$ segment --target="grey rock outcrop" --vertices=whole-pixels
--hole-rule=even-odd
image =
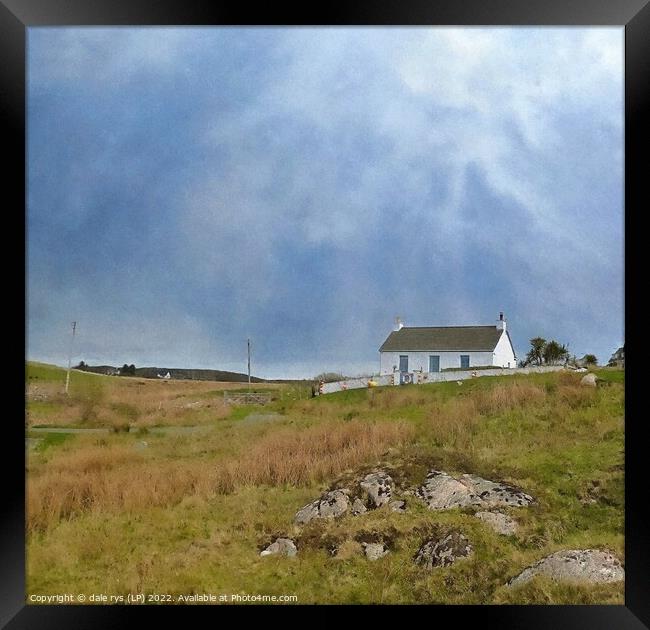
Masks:
[[[474,475],[465,474],[457,479],[442,471],[431,470],[428,474],[424,484],[416,490],[416,495],[423,500],[429,509],[438,510],[470,506],[487,506],[491,507],[504,506],[522,506],[530,504],[534,501],[533,497],[514,487],[507,484],[493,482]]]
[[[348,489],[337,489],[325,493],[318,499],[306,505],[297,512],[294,518],[295,524],[304,524],[314,519],[323,518],[329,519],[339,517],[349,510],[351,506]]]
[[[473,552],[473,548],[466,537],[458,531],[454,531],[439,539],[432,539],[427,541],[421,546],[415,558],[415,563],[429,569],[448,566],[454,563],[457,559],[467,557]]]
[[[365,476],[363,480],[359,484],[361,488],[366,494],[371,508],[377,508],[389,502],[391,498],[393,480],[387,473],[380,471],[376,471]]]
[[[481,511],[473,515],[488,524],[496,533],[503,535],[512,535],[516,533],[518,528],[517,523],[509,516],[499,512]]]
[[[361,499],[357,498],[353,501],[351,510],[353,515],[358,515],[367,512],[367,507]]]
[[[582,378],[580,382],[581,385],[585,386],[596,387],[597,385],[597,379],[596,375],[592,373],[589,373],[582,377]]]
[[[291,557],[297,555],[297,549],[293,540],[286,538],[277,538],[274,542],[261,552],[259,556],[278,555],[282,555]]]
[[[481,500],[476,494],[472,492],[468,486],[444,472],[433,470],[429,472],[423,485],[416,490],[416,495],[424,501],[429,509],[435,510],[481,504]]]
[[[396,500],[389,503],[389,508],[394,512],[402,513],[406,511],[406,505],[405,501],[401,500]]]
[[[562,550],[548,556],[527,568],[509,582],[507,586],[515,586],[525,583],[537,575],[543,575],[558,581],[566,581],[596,583],[610,583],[624,580],[624,569],[618,559],[611,553],[604,551],[592,549],[584,550]]]
[[[490,481],[474,475],[463,474],[460,479],[461,483],[467,485],[472,493],[476,495],[480,498],[482,504],[486,504],[492,506],[509,506],[518,507],[528,505],[534,502],[533,497],[525,493],[521,490],[507,484]]]
[[[374,561],[388,554],[389,552],[384,543],[369,543],[363,542],[362,546],[367,559],[371,561]]]

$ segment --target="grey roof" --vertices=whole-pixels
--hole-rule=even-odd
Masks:
[[[494,326],[462,326],[440,327],[404,327],[397,331],[392,331],[378,351],[383,352],[416,351],[493,351],[503,331]]]

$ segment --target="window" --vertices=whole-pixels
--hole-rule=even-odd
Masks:
[[[460,355],[460,367],[465,369],[469,368],[470,362],[469,363],[470,356],[468,355]]]
[[[429,358],[429,372],[439,372],[440,370],[440,356],[438,355],[430,355]]]
[[[400,355],[399,360],[399,371],[402,372],[408,372],[408,355]]]

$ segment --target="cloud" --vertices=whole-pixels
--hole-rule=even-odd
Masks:
[[[490,322],[505,308],[521,355],[529,338],[539,333],[568,342],[579,352],[610,353],[622,340],[623,29],[423,28],[151,29],[29,29],[29,270],[34,282],[30,291],[30,352],[43,353],[48,335],[86,301],[88,318],[101,340],[92,352],[114,356],[134,349],[134,360],[203,362],[219,368],[238,360],[245,337],[255,338],[260,371],[275,376],[306,370],[375,368],[377,350],[397,312],[413,325]],[[118,338],[107,329],[120,311],[132,321]]]

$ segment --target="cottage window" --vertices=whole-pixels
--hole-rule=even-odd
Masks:
[[[429,358],[429,372],[439,372],[440,370],[440,356],[438,355],[430,355]]]
[[[470,356],[468,355],[460,355],[460,367],[464,369],[465,369],[469,368],[470,362]]]

